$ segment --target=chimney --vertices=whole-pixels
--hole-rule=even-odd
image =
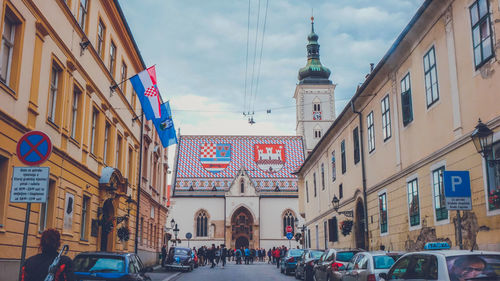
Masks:
[[[373,71],[374,67],[374,63],[370,63],[370,73]]]

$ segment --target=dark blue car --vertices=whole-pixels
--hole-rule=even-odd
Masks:
[[[152,279],[144,273],[153,270],[149,267],[145,267],[139,257],[133,253],[92,252],[84,252],[77,255],[74,259],[74,268],[76,280],[80,281],[101,280],[122,280],[145,281],[149,281]]]
[[[300,260],[302,255],[304,251],[304,249],[290,249],[283,258],[280,265],[280,269],[281,273],[288,275],[295,271],[295,270],[297,266],[297,262]]]

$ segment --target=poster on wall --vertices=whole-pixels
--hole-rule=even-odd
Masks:
[[[73,220],[74,206],[74,195],[70,193],[66,193],[65,203],[64,214],[64,230],[69,231],[71,231],[72,227]]]

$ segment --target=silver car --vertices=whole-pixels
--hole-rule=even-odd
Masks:
[[[374,251],[370,252],[360,252],[355,255],[347,265],[346,270],[342,271],[342,281],[379,281],[381,280],[379,276],[380,273],[387,273],[396,260],[403,255],[403,253],[397,252]]]

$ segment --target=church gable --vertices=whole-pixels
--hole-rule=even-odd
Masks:
[[[243,169],[242,169],[233,182],[231,186],[226,194],[226,196],[257,196],[257,192],[252,180],[252,179],[249,178],[248,173]]]
[[[240,183],[235,181],[243,167],[248,175],[245,186],[252,187],[256,192],[267,191],[297,191],[297,177],[293,173],[300,167],[304,160],[304,156],[302,138],[297,136],[180,136],[178,146],[178,156],[176,161],[175,190],[184,191],[228,191],[233,185],[233,180],[237,186]]]

